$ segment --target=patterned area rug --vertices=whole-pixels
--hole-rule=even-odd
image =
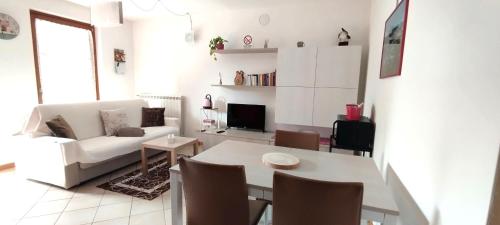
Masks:
[[[99,188],[140,198],[147,200],[152,200],[159,196],[170,189],[170,174],[169,172],[170,164],[166,157],[162,159],[148,164],[148,175],[144,176],[139,169],[105,183],[97,186]]]

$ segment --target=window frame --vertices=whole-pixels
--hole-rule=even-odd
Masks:
[[[90,24],[79,21],[58,16],[30,9],[30,16],[32,36],[33,51],[35,66],[36,83],[37,89],[38,103],[43,105],[43,92],[41,84],[40,76],[39,61],[38,46],[35,19],[39,19],[59,24],[87,30],[91,32],[93,49],[93,65],[95,80],[96,96],[96,100],[100,100],[99,80],[98,75],[97,51],[96,42],[95,27]]]

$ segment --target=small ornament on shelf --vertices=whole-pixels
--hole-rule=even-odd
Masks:
[[[221,72],[219,72],[219,85],[222,85],[222,81]]]
[[[244,48],[251,48],[252,46],[253,39],[251,35],[247,35],[245,36],[244,36],[243,40],[244,44]]]
[[[338,35],[338,46],[347,46],[349,45],[349,41],[351,38],[351,37],[348,32],[349,31],[347,31],[343,28],[340,29],[342,30]]]
[[[298,41],[297,43],[297,47],[300,48],[304,47],[304,45],[305,45],[303,41]]]
[[[244,73],[245,75],[244,71],[240,70],[241,71],[236,71],[236,74],[234,80],[234,84],[237,85],[243,85],[244,83]]]

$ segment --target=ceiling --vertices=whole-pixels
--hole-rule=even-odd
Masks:
[[[188,12],[192,13],[205,12],[213,10],[221,10],[228,9],[232,10],[256,8],[263,8],[287,4],[294,4],[317,1],[328,1],[326,0],[122,0],[124,17],[129,20],[133,20],[142,19],[154,16],[170,14],[165,8],[166,7],[172,11],[181,14]],[[88,7],[89,7],[91,0],[66,0],[74,3]]]

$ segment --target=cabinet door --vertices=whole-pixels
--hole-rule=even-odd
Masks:
[[[313,119],[314,117],[313,126],[326,127],[332,128],[333,122],[337,119],[337,114],[345,114],[345,110],[346,104],[356,104],[357,102],[358,89],[327,88],[315,88],[314,99],[314,108]]]
[[[291,124],[298,125],[312,125],[312,116],[314,93],[314,88],[294,87],[276,87],[275,123]]]
[[[353,88],[358,88],[361,59],[361,46],[338,46],[336,47],[319,48],[317,56],[316,80],[315,87],[330,87]]]
[[[314,87],[315,74],[316,66],[316,60],[317,48],[281,48],[278,50],[276,84],[278,86],[291,87]]]

